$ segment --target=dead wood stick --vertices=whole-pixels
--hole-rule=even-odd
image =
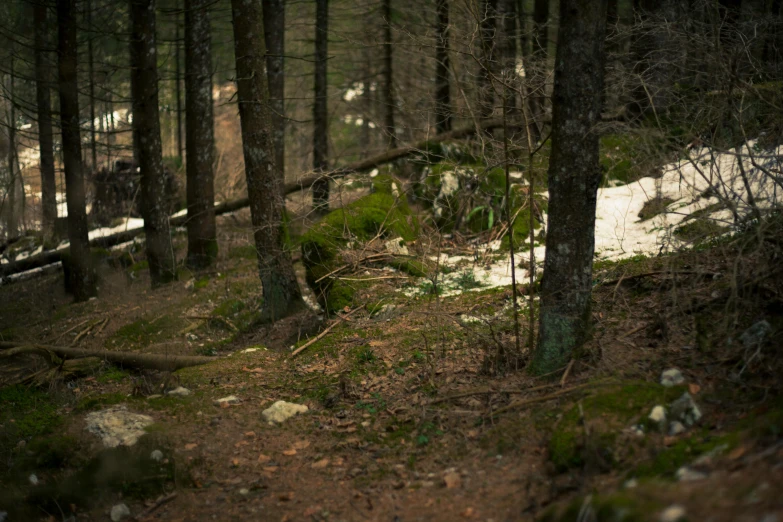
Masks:
[[[111,317],[106,317],[108,318],[105,318],[96,331],[95,334],[96,335],[100,334],[105,328],[109,322],[110,318]]]
[[[81,339],[85,336],[97,325],[102,321],[99,319],[97,319],[92,322],[83,330],[75,337],[71,344],[72,346],[76,346]]]
[[[300,347],[293,351],[289,357],[290,360],[310,346],[327,335],[333,328],[349,317],[355,312],[362,307],[356,307],[345,315],[338,316],[338,320],[333,323],[316,336],[310,340]]]
[[[176,492],[175,492],[168,495],[164,496],[160,498],[152,505],[138,515],[137,520],[142,521],[148,517],[156,510],[163,505],[169,502],[178,496]]]
[[[82,326],[90,321],[90,319],[86,319],[86,320],[80,322],[74,326],[63,332],[56,338],[54,342],[58,342],[62,337]]]
[[[640,331],[644,329],[648,326],[647,324],[643,324],[629,331],[617,338],[619,340],[623,340]]]
[[[699,275],[713,277],[716,275],[715,273],[694,271],[652,271],[644,273],[628,276],[624,275],[618,279],[606,280],[599,283],[599,286],[603,286],[616,284],[618,285],[623,282],[657,275]]]
[[[549,401],[563,396],[587,387],[600,384],[596,383],[586,383],[584,384],[561,390],[551,394],[529,399],[522,400],[513,402],[504,407],[489,412],[489,416],[492,416],[509,411],[513,409],[524,407],[532,404]],[[612,383],[604,383],[600,385],[607,385]]]
[[[343,265],[335,269],[323,276],[314,282],[318,283],[327,278],[333,276],[333,275],[353,266],[357,266],[363,262],[370,260],[373,260],[385,257],[393,256],[393,254],[387,253],[377,253],[362,258],[354,262]]]
[[[113,363],[129,367],[167,371],[174,371],[182,368],[204,364],[217,359],[213,357],[197,356],[175,356],[160,354],[152,354],[119,352],[104,350],[95,350],[34,344],[20,344],[8,342],[0,342],[0,356],[11,356],[19,353],[34,352],[44,350],[66,358],[98,357]]]
[[[563,387],[575,362],[575,359],[572,358],[568,364],[564,373],[560,381],[560,386]]]

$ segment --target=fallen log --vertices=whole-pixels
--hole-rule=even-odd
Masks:
[[[284,185],[284,195],[308,189],[320,179],[338,179],[353,173],[365,172],[409,155],[426,150],[431,145],[451,140],[459,139],[475,134],[477,129],[486,130],[499,127],[503,124],[502,119],[490,119],[476,126],[466,127],[439,134],[413,144],[392,149],[369,158],[352,163],[326,173],[307,177]],[[67,249],[43,252],[22,260],[0,265],[0,278],[60,262]],[[129,241],[144,233],[144,228],[135,228],[115,234],[90,240],[90,248],[110,248]],[[215,215],[221,215],[233,212],[249,206],[249,198],[246,197],[220,204],[215,206]],[[187,214],[170,219],[170,227],[178,227],[187,225]]]
[[[22,353],[39,353],[43,352],[53,353],[63,358],[72,359],[91,357],[97,357],[115,364],[138,369],[149,369],[163,371],[174,371],[183,368],[205,364],[216,360],[216,357],[196,356],[189,356],[119,352],[104,350],[96,350],[37,344],[23,344],[7,342],[0,342],[0,357],[8,357]]]

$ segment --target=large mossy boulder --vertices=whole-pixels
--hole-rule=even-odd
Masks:
[[[369,241],[377,237],[388,240],[398,238],[404,241],[414,241],[419,235],[419,222],[411,212],[400,184],[390,176],[378,176],[373,179],[372,192],[342,208],[330,212],[308,230],[300,239],[307,281],[316,294],[322,307],[330,314],[351,305],[358,286],[326,276],[347,262],[342,255],[353,243]],[[391,263],[409,272],[422,270],[414,262]]]

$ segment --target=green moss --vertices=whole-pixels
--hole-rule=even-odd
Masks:
[[[144,260],[136,262],[130,266],[129,271],[134,274],[139,272],[142,271],[148,270],[149,266],[148,262],[147,260]]]
[[[579,406],[574,405],[564,413],[561,419],[554,429],[549,442],[549,452],[551,460],[560,471],[583,465],[592,454],[599,454],[605,462],[611,463],[614,458],[614,435],[634,417],[644,417],[655,404],[667,404],[684,392],[682,387],[666,388],[657,384],[647,383],[628,383],[613,385],[611,390],[600,389],[584,399],[582,405],[586,421],[590,423],[592,432],[588,442],[592,447],[584,448],[584,429],[580,422]],[[590,422],[599,419],[600,423]]]
[[[382,177],[376,191],[342,208],[332,211],[302,236],[301,245],[308,284],[314,289],[322,306],[330,312],[351,304],[355,293],[354,286],[328,278],[318,281],[322,277],[327,275],[342,262],[340,255],[341,250],[346,248],[351,240],[367,241],[377,236],[393,238],[398,237],[406,241],[412,241],[418,236],[419,228],[418,221],[411,213],[406,201],[384,191],[397,181],[390,181],[387,185]],[[328,297],[331,292],[337,293],[334,298]]]
[[[231,317],[237,314],[246,308],[245,304],[242,300],[238,299],[229,299],[220,303],[213,311],[213,315],[224,317]]]
[[[175,335],[184,327],[184,323],[181,318],[170,315],[163,315],[159,317],[151,320],[145,319],[140,319],[121,327],[107,342],[116,344],[118,343],[124,345],[131,344],[139,347],[146,346],[154,342],[170,338]]]
[[[118,392],[110,393],[83,397],[80,399],[76,409],[80,411],[89,411],[126,402],[129,400],[126,394]]]
[[[581,495],[565,504],[557,504],[550,507],[538,518],[539,522],[570,522],[583,519],[586,504],[592,507],[592,511],[596,516],[591,519],[597,522],[640,522],[651,520],[650,516],[665,506],[647,497],[640,497],[628,492],[621,492],[608,495],[594,495],[587,499]]]
[[[740,438],[739,433],[732,433],[713,436],[706,429],[699,434],[693,435],[674,444],[660,451],[653,459],[638,466],[633,474],[639,477],[649,477],[653,476],[666,477],[672,477],[679,468],[694,460],[699,456],[713,452],[723,452],[736,446]]]
[[[728,230],[728,227],[723,226],[705,216],[699,216],[694,219],[690,219],[685,223],[677,227],[674,231],[675,236],[684,241],[689,242],[701,242],[722,234]]]
[[[118,382],[124,379],[130,375],[127,371],[115,367],[111,367],[106,371],[97,376],[96,379],[97,382],[103,384],[113,382]]]

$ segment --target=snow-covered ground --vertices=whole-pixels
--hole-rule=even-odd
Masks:
[[[744,218],[750,214],[751,208],[746,182],[756,206],[763,211],[781,203],[783,183],[783,146],[763,151],[752,142],[748,146],[721,152],[704,148],[692,151],[689,157],[663,167],[660,178],[646,177],[630,184],[600,189],[597,199],[595,251],[599,260],[618,260],[641,254],[651,256],[688,246],[674,235],[674,230],[696,212],[701,212],[700,219],[709,219],[730,230],[735,223],[734,215]],[[441,255],[440,264],[454,268],[454,272],[441,276],[442,296],[454,295],[466,290],[477,290],[510,285],[512,280],[509,256],[485,256],[471,257]],[[644,221],[638,217],[645,203],[656,198],[671,199],[664,212]],[[529,281],[528,262],[530,252],[518,252],[515,274],[518,282]],[[538,245],[534,250],[538,272],[543,263],[546,248]],[[429,289],[424,279],[420,286],[406,291],[407,296],[419,295]],[[500,241],[489,245],[490,250],[499,250]]]

